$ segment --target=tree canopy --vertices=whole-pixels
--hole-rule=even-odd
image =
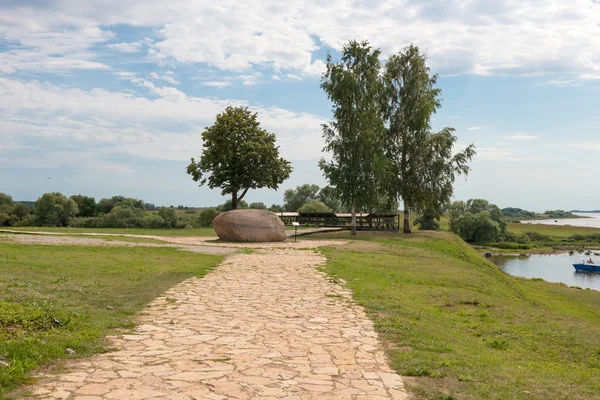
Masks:
[[[192,158],[186,172],[201,186],[207,184],[211,189],[218,187],[222,189],[222,195],[231,195],[231,201],[232,209],[236,209],[239,203],[250,189],[266,188],[277,189],[282,182],[289,177],[292,170],[290,162],[280,157],[275,135],[261,128],[256,113],[252,113],[248,108],[228,106],[223,113],[217,115],[215,123],[203,131],[202,136],[204,142],[203,151],[199,161]]]
[[[404,233],[410,233],[410,211],[417,210],[439,218],[443,208],[449,201],[453,193],[453,185],[456,175],[462,174],[466,175],[469,171],[468,163],[475,154],[474,147],[469,145],[463,152],[453,153],[453,148],[457,140],[453,128],[445,128],[436,133],[431,131],[431,116],[441,105],[440,100],[441,90],[435,87],[437,82],[437,75],[432,76],[426,63],[426,56],[416,47],[412,45],[388,59],[383,76],[384,96],[384,112],[387,128],[385,144],[386,157],[390,167],[390,174],[386,185],[390,190],[390,196],[401,199],[404,204]]]
[[[352,234],[356,235],[356,210],[367,208],[371,200],[376,196],[382,164],[381,140],[384,127],[380,102],[381,91],[379,49],[374,49],[366,42],[351,41],[343,47],[341,61],[335,61],[328,54],[326,69],[321,81],[321,87],[333,104],[333,121],[323,126],[323,134],[326,144],[323,150],[331,154],[331,159],[321,158],[319,165],[325,176],[338,194],[344,206],[350,208],[352,215]]]
[[[60,193],[56,192],[54,193],[46,193],[35,202],[34,212],[37,217],[38,223],[42,226],[52,226],[65,227],[70,225],[72,219],[77,215],[78,211],[77,203],[71,199],[69,199]]]
[[[325,204],[317,200],[313,200],[308,202],[301,206],[298,210],[299,213],[329,213],[333,211],[332,209]]]
[[[450,222],[450,229],[466,241],[471,242],[481,242],[496,239],[506,231],[506,223],[503,219],[503,214],[499,207],[483,199],[471,199],[466,202],[462,201],[456,201],[451,204],[448,211]]]
[[[312,184],[305,184],[296,187],[296,189],[289,189],[284,192],[284,204],[283,206],[285,211],[294,212],[296,211],[306,203],[310,201],[318,199],[318,193],[320,189],[318,185]]]

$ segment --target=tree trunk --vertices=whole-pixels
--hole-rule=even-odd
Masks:
[[[351,235],[356,235],[356,208],[354,204],[352,204],[351,211]]]
[[[239,200],[238,199],[238,195],[237,191],[233,193],[232,194],[232,201],[231,210],[236,210],[238,205]]]
[[[403,232],[406,233],[412,233],[410,223],[410,211],[408,206],[405,202],[404,207],[404,219]]]

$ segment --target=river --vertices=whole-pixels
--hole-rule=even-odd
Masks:
[[[575,270],[572,264],[579,263],[590,258],[583,253],[576,252],[572,255],[566,254],[538,255],[533,255],[520,257],[514,256],[494,256],[489,259],[510,275],[528,278],[540,278],[550,282],[561,282],[571,286],[578,286],[582,288],[588,288],[596,290],[600,290],[600,273],[580,272]],[[600,262],[600,256],[591,255],[592,259],[598,263]]]
[[[521,223],[528,224],[564,225],[568,225],[580,227],[600,228],[600,213],[573,213],[576,215],[588,218],[564,219],[555,219],[535,220],[531,220],[521,221]]]

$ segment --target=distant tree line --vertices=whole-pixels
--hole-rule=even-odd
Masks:
[[[32,207],[22,202],[15,202],[8,194],[0,193],[0,226],[32,226],[55,227],[108,228],[140,228],[163,229],[209,227],[217,213],[216,209],[206,209],[197,215],[190,215],[183,213],[178,213],[174,207],[157,207],[153,204],[145,203],[143,200],[121,196],[114,196],[110,198],[104,198],[97,202],[93,197],[81,195],[74,195],[68,198],[60,193],[55,192],[44,194],[34,202]],[[185,210],[189,207],[178,206],[178,210]]]

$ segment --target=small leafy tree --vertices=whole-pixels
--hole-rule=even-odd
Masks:
[[[284,192],[284,206],[285,211],[294,212],[298,210],[302,205],[312,200],[317,200],[317,194],[319,191],[319,186],[312,184],[303,184],[305,185],[298,186],[294,189],[289,189]]]
[[[250,189],[256,189],[265,187],[276,190],[283,181],[288,178],[292,170],[290,162],[280,157],[275,135],[261,128],[257,118],[257,114],[251,112],[246,108],[228,106],[223,113],[217,115],[215,123],[204,130],[202,137],[204,141],[203,152],[198,163],[193,158],[187,168],[187,172],[195,182],[200,182],[200,186],[207,184],[211,189],[218,187],[222,189],[222,195],[231,195],[232,209],[237,209],[239,203]]]
[[[298,210],[299,213],[329,213],[333,211],[332,209],[325,204],[319,201],[315,200],[314,200],[302,205]]]
[[[43,226],[50,226],[65,227],[70,225],[71,221],[78,213],[78,208],[76,203],[71,199],[69,199],[60,193],[56,192],[54,193],[44,193],[35,203],[34,212],[37,217],[37,221]]]
[[[503,219],[502,211],[495,205],[483,199],[471,199],[466,202],[460,201],[456,201],[451,204],[448,211],[451,231],[457,234],[466,241],[471,242],[483,242],[497,239],[506,232],[506,223]]]
[[[217,215],[217,210],[213,208],[207,208],[201,212],[198,218],[198,222],[201,227],[208,227],[212,226],[212,222]]]
[[[411,233],[410,216],[412,210],[433,212],[435,217],[439,217],[445,204],[448,203],[453,193],[453,185],[456,175],[462,174],[466,175],[469,171],[467,164],[475,154],[473,144],[460,153],[453,153],[453,147],[457,139],[453,134],[454,128],[445,128],[437,133],[431,132],[431,116],[441,105],[440,100],[441,90],[435,87],[438,75],[430,75],[426,62],[426,56],[420,53],[418,48],[412,45],[390,58],[386,65],[384,77],[384,109],[388,128],[386,136],[386,155],[391,171],[390,178],[386,186],[391,189],[390,195],[403,201],[404,207],[404,233]]]
[[[267,209],[270,211],[278,213],[284,211],[284,209],[281,205],[273,204]]]
[[[95,198],[82,195],[74,195],[70,197],[70,198],[77,203],[79,211],[78,216],[81,217],[92,217],[97,215],[97,207],[96,203]]]
[[[159,211],[158,210],[158,215],[166,222],[169,227],[174,228],[177,226],[178,218],[176,210],[172,208],[161,207]]]
[[[16,203],[13,208],[12,212],[18,220],[22,219],[31,214],[32,210],[30,207],[25,204],[21,203]]]
[[[376,197],[383,166],[382,153],[382,142],[384,127],[380,100],[381,94],[381,82],[379,77],[381,70],[379,58],[381,51],[373,48],[366,42],[351,41],[343,47],[341,61],[335,63],[328,54],[326,69],[321,81],[321,87],[333,104],[333,121],[323,126],[323,134],[326,144],[323,150],[331,155],[331,160],[321,159],[319,165],[324,174],[339,196],[344,206],[350,208],[352,216],[352,235],[356,235],[356,210],[368,207],[371,200]]]

